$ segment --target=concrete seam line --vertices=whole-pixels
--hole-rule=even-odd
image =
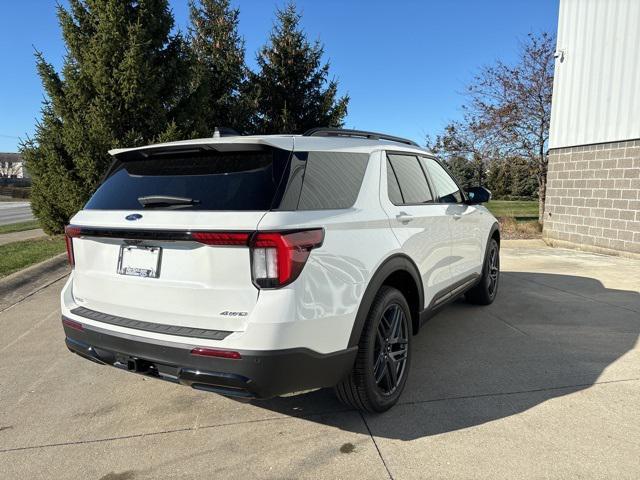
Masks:
[[[0,454],[44,448],[69,446],[98,443],[167,434],[193,431],[194,427],[185,427],[183,428],[111,437],[87,440],[83,440],[46,444],[0,449]],[[441,401],[478,398],[495,396],[508,395],[554,390],[627,382],[640,381],[640,378],[632,378],[630,379],[624,379],[575,385],[511,392],[442,398],[421,401],[398,403],[397,406],[408,406]],[[280,417],[271,417],[260,419],[245,421],[199,426],[198,430],[218,428],[239,425],[285,420],[310,418],[317,416],[324,416],[330,414],[337,414],[353,412],[352,408],[343,410],[320,412],[304,415],[292,415]],[[368,425],[362,413],[358,412],[362,419],[391,479],[393,478],[380,451]]]
[[[54,310],[39,320],[35,322],[32,326],[10,342],[4,346],[0,348],[0,354],[10,348],[17,343],[22,339],[31,333],[38,328],[45,322],[49,321],[53,317],[59,313],[58,311]]]
[[[362,412],[358,412],[367,430],[370,437],[383,464],[388,475],[389,479],[394,480],[389,468],[374,437],[368,424]]]
[[[487,312],[489,316],[494,318],[503,323],[510,328],[522,335],[526,336],[530,336],[530,335],[517,327],[501,317],[501,316],[496,313],[494,313],[489,311]]]
[[[453,400],[460,400],[501,396],[505,396],[549,391],[596,386],[618,383],[640,381],[640,377],[638,378],[632,378],[606,381],[581,384],[569,385],[518,391],[504,392],[490,393],[473,395],[435,398],[437,399],[422,400],[407,402],[399,402],[398,405],[406,406],[430,403]]]
[[[103,438],[55,443],[56,444],[46,444],[0,449],[0,454],[21,451],[52,447],[70,446],[105,442],[159,435],[195,431],[194,427],[179,428],[154,432],[150,432]],[[208,425],[202,426],[198,426],[197,430],[209,429],[240,425],[259,423],[273,421],[310,418],[316,416],[324,416],[330,414],[340,414],[354,411],[350,409],[341,409],[339,410],[319,412],[306,415],[291,415],[279,417],[268,417],[268,418]]]

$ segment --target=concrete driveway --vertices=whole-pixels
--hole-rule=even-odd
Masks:
[[[65,351],[58,309],[59,281],[0,314],[0,478],[60,478],[116,480],[150,478],[372,478],[376,479],[441,478],[638,478],[640,474],[640,261],[543,248],[536,245],[524,248],[502,248],[503,275],[498,300],[486,309],[456,302],[429,322],[414,343],[414,362],[402,403],[383,415],[364,415],[341,406],[328,391],[315,391],[251,405],[93,364]]]

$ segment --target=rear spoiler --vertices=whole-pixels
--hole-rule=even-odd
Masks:
[[[188,155],[189,154],[201,153],[207,151],[225,152],[232,151],[257,151],[265,149],[266,145],[255,143],[242,144],[238,143],[219,143],[217,144],[204,144],[185,146],[187,145],[155,146],[151,146],[133,149],[123,149],[123,151],[110,151],[111,155],[116,159],[123,162],[153,158],[160,158],[164,156],[182,154]]]
[[[143,158],[161,151],[172,151],[174,152],[205,149],[203,150],[229,151],[256,148],[260,146],[269,146],[286,150],[293,150],[293,136],[289,135],[274,135],[266,137],[248,136],[227,136],[212,138],[188,140],[156,144],[138,147],[128,148],[119,148],[110,150],[109,154],[116,158],[126,161],[126,158]],[[142,157],[135,157],[139,155]]]
[[[209,151],[222,152],[245,151],[259,151],[269,147],[289,150],[293,149],[293,137],[279,137],[273,136],[268,141],[264,139],[245,137],[222,137],[218,139],[208,139],[204,141],[185,141],[162,144],[150,145],[142,147],[117,149],[113,149],[108,152],[114,159],[99,182],[104,182],[115,170],[119,163],[154,158],[161,158],[168,155],[191,154]]]

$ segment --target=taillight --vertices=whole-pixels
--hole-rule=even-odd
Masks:
[[[319,229],[291,232],[257,232],[250,242],[251,252],[252,276],[256,285],[262,288],[275,288],[284,286],[294,281],[300,274],[307,260],[312,249],[320,247],[324,239],[324,231]]]
[[[239,232],[191,232],[191,238],[196,241],[207,245],[226,246],[247,246],[249,238],[249,233]]]
[[[82,324],[73,320],[69,319],[65,317],[62,317],[62,321],[63,325],[64,325],[75,330],[81,331],[85,330]]]
[[[198,347],[191,350],[191,354],[197,356],[202,356],[223,358],[232,359],[240,359],[242,358],[240,353],[236,351],[223,350],[207,348]]]
[[[75,266],[75,260],[73,248],[73,238],[76,238],[80,236],[80,227],[69,225],[65,227],[65,239],[67,254],[68,262],[73,269]]]

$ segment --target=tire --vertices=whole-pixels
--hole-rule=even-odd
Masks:
[[[397,402],[405,387],[411,361],[411,348],[412,326],[410,310],[405,297],[395,288],[383,286],[376,295],[371,307],[359,342],[358,351],[352,372],[334,388],[340,402],[359,410],[370,412],[385,412]]]
[[[467,302],[479,305],[489,305],[495,300],[497,293],[499,284],[500,270],[499,247],[496,239],[490,238],[484,263],[482,276],[478,284],[469,290],[465,295]]]

